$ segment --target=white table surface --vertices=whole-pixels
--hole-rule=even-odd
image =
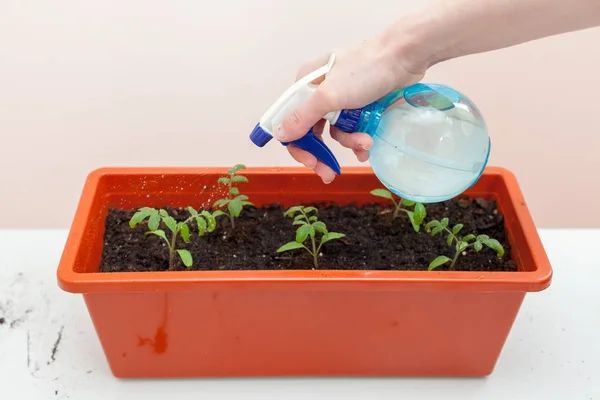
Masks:
[[[322,379],[199,379],[177,380],[118,380],[111,375],[81,296],[60,291],[56,283],[55,272],[68,231],[0,230],[0,318],[5,318],[5,323],[0,325],[0,398],[20,400],[33,399],[128,399],[284,399],[379,399],[481,399],[600,400],[600,230],[582,230],[539,230],[554,269],[553,283],[546,291],[528,294],[495,370],[490,377],[471,379],[446,378]],[[62,337],[53,358],[52,351],[60,332]]]

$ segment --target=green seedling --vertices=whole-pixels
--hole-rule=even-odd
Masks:
[[[133,216],[129,222],[129,226],[133,228],[148,218],[148,230],[145,235],[155,235],[163,239],[167,244],[169,251],[169,270],[174,270],[175,253],[179,256],[184,265],[189,268],[193,265],[193,259],[191,254],[188,250],[176,248],[177,237],[180,235],[186,245],[190,240],[190,229],[188,224],[194,221],[196,222],[199,236],[203,236],[206,232],[212,232],[216,226],[216,221],[214,215],[206,211],[197,212],[193,207],[186,207],[191,216],[182,222],[178,222],[163,209],[158,209],[147,207],[141,207]],[[161,223],[165,225],[170,232],[170,239],[164,229],[160,229]]]
[[[245,176],[236,174],[238,171],[247,167],[241,164],[237,164],[229,170],[227,176],[219,177],[218,183],[227,187],[227,198],[219,199],[214,203],[214,207],[221,209],[216,211],[212,214],[216,217],[224,215],[228,216],[230,221],[231,227],[233,230],[235,227],[235,218],[239,217],[244,206],[255,206],[248,200],[248,196],[240,194],[239,189],[233,184],[240,183],[246,183],[249,181]]]
[[[441,221],[435,220],[431,221],[426,224],[425,229],[432,237],[445,231],[448,235],[446,239],[448,246],[452,246],[454,242],[455,253],[452,259],[445,256],[439,256],[430,263],[428,269],[430,271],[440,266],[450,262],[449,270],[454,270],[456,262],[460,254],[464,253],[467,249],[472,248],[477,252],[481,251],[484,245],[496,252],[500,259],[504,254],[504,249],[500,243],[495,239],[490,238],[488,235],[479,235],[469,234],[463,237],[459,236],[459,232],[463,229],[463,224],[455,224],[450,231],[448,227],[449,219],[444,217]]]
[[[277,250],[278,253],[303,248],[313,257],[314,267],[316,270],[318,267],[318,256],[324,243],[333,240],[345,237],[344,234],[336,232],[329,232],[324,222],[320,221],[316,215],[309,216],[310,213],[318,214],[318,210],[314,207],[292,206],[283,215],[294,219],[293,225],[299,225],[296,231],[296,236],[295,241],[288,242]],[[317,246],[316,232],[321,234],[318,245]],[[310,238],[310,248],[303,243]]]
[[[397,218],[400,212],[405,212],[407,215],[415,232],[419,232],[422,223],[427,215],[425,207],[422,203],[412,201],[400,198],[397,202],[390,191],[383,189],[374,189],[369,193],[375,196],[381,197],[392,201],[394,207],[393,218]],[[413,211],[402,207],[403,205],[407,207],[413,207]]]

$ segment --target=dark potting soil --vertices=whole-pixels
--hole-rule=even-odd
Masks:
[[[485,234],[499,241],[505,248],[505,256],[500,260],[493,250],[485,247],[478,254],[469,248],[467,255],[460,255],[454,270],[489,271],[516,271],[517,267],[511,259],[510,247],[504,230],[503,217],[496,208],[495,202],[482,199],[458,198],[446,202],[426,205],[427,215],[419,233],[414,231],[405,213],[401,213],[393,220],[392,208],[373,204],[359,207],[352,205],[321,205],[317,217],[326,224],[329,231],[345,233],[346,237],[325,243],[322,248],[318,269],[359,270],[427,270],[429,263],[439,255],[454,256],[454,247],[447,246],[445,234],[432,237],[425,232],[424,225],[432,219],[449,218],[451,227],[460,222],[465,225],[459,234]],[[313,269],[312,256],[302,248],[279,254],[275,252],[281,245],[294,240],[297,226],[292,225],[292,219],[283,215],[286,210],[277,204],[262,208],[245,208],[237,219],[233,232],[227,216],[218,217],[216,230],[198,238],[196,224],[190,224],[191,240],[187,245],[178,237],[178,248],[184,248],[191,252],[194,262],[191,270],[254,270]],[[127,224],[136,210],[110,209],[105,224],[104,246],[100,268],[100,272],[139,271],[155,271],[168,270],[169,251],[164,240],[154,235],[144,235],[148,228],[145,222],[132,229]],[[190,216],[186,210],[165,208],[178,222]],[[187,270],[177,255],[176,270]],[[449,263],[436,269],[447,270]]]

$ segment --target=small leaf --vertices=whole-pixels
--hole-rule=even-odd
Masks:
[[[307,223],[306,221],[302,220],[297,220],[293,222],[292,225],[306,225]]]
[[[405,211],[409,218],[411,224],[415,232],[419,232],[420,230],[420,224],[415,221],[414,212],[410,211]]]
[[[451,261],[451,259],[445,256],[439,256],[436,258],[429,264],[428,269],[430,271],[450,261]]]
[[[199,234],[201,236],[203,236],[206,230],[207,226],[206,220],[202,217],[200,216],[196,216],[196,220],[198,228]]]
[[[228,209],[231,215],[237,218],[240,214],[242,210],[242,206],[241,201],[236,198],[229,202],[228,207]]]
[[[190,234],[188,225],[184,223],[180,223],[179,225],[179,229],[181,234],[181,236],[185,243],[188,243],[190,239]]]
[[[169,216],[166,210],[162,209],[160,209],[159,212],[160,216],[164,217],[168,217]]]
[[[393,196],[392,196],[391,192],[388,191],[384,189],[375,189],[370,192],[371,196],[372,195],[388,199],[393,200]]]
[[[314,207],[308,207],[304,209],[304,211],[306,214],[310,214],[308,213],[313,212],[318,213],[318,209]]]
[[[160,224],[160,217],[158,212],[153,212],[149,219],[148,224],[148,226],[151,231],[156,231],[158,228]]]
[[[430,232],[435,227],[440,225],[440,222],[436,220],[431,220],[433,221],[428,222],[425,227],[426,231],[426,232]]]
[[[138,211],[134,214],[129,222],[129,226],[132,228],[134,227],[141,222],[146,218],[151,215],[155,212],[155,210],[151,208],[147,207],[143,207]]]
[[[242,201],[242,205],[245,206],[250,206],[254,207],[255,206],[252,202],[248,201]]]
[[[159,229],[156,230],[147,232],[145,233],[148,234],[153,234],[162,238],[168,243],[168,240],[164,231]]]
[[[309,235],[314,238],[315,232],[314,228],[310,225],[306,224],[299,227],[296,232],[296,242],[301,243],[302,243],[307,239]]]
[[[400,203],[408,207],[413,206],[417,203],[414,201],[403,199],[402,199],[402,203]]]
[[[475,235],[471,234],[468,235],[463,238],[463,241],[468,243],[469,242],[475,239],[476,239]]]
[[[288,243],[282,246],[278,249],[277,250],[278,253],[301,248],[305,248],[301,243],[295,242],[288,242]]]
[[[321,238],[321,244],[322,244],[329,241],[343,238],[344,236],[345,238],[345,234],[340,233],[336,232],[329,232]]]
[[[303,214],[299,214],[294,217],[294,221],[303,220],[305,219],[305,216]]]
[[[218,199],[220,200],[216,200],[213,205],[215,207],[221,207],[229,203],[230,200],[226,199]]]
[[[416,223],[420,225],[423,222],[427,215],[425,206],[421,203],[415,203],[415,206],[413,211],[414,213],[414,219]]]
[[[431,231],[431,236],[435,236],[440,233],[444,230],[444,226],[442,225],[436,225]]]
[[[230,179],[227,177],[222,177],[218,178],[218,183],[221,184],[228,185],[230,183]]]
[[[288,216],[290,217],[294,215],[294,214],[302,209],[300,206],[292,206],[294,207],[290,207],[284,214],[284,216]]]
[[[326,225],[322,222],[320,221],[316,221],[318,222],[314,222],[312,225],[315,231],[319,232],[323,234],[327,234],[328,232]]]
[[[309,222],[314,222],[318,220],[318,217],[316,216],[310,216],[309,218]]]
[[[178,249],[177,252],[185,266],[188,267],[188,268],[192,266],[193,262],[192,256],[190,252],[186,250],[182,249]]]
[[[239,195],[239,189],[236,187],[231,187],[229,191],[230,194],[235,196],[238,195]]]
[[[451,233],[450,235],[449,233],[446,241],[448,246],[451,246],[452,244],[452,242],[455,236]]]
[[[442,226],[445,228],[447,227],[449,223],[449,219],[446,217],[444,218],[440,221]]]
[[[489,236],[484,234],[482,234],[477,236],[477,241],[481,241],[482,242],[489,239]]]
[[[477,252],[481,251],[483,246],[482,243],[477,241],[477,242],[474,243],[474,250]]]
[[[498,257],[500,258],[504,256],[505,251],[502,245],[495,239],[488,239],[484,241],[481,242],[484,244],[488,247],[495,251],[496,251]]]
[[[452,232],[456,235],[458,234],[463,227],[463,224],[458,223],[460,224],[455,225],[452,230]]]
[[[245,169],[246,167],[245,165],[241,164],[236,164],[227,172],[230,174],[234,174],[240,170]]]
[[[219,210],[217,210],[212,213],[214,214],[212,214],[214,218],[216,218],[223,215],[226,215],[223,211]]]
[[[177,224],[176,220],[172,217],[167,215],[166,217],[163,217],[163,220],[169,229],[173,232],[175,232],[177,229]]]
[[[248,196],[246,195],[239,195],[234,199],[241,201],[239,202],[243,201],[248,200]]]
[[[459,243],[458,241],[456,248],[459,253],[464,251],[468,246],[467,242],[461,241]]]
[[[207,211],[203,210],[200,214],[202,216],[206,219],[207,225],[207,231],[210,232],[214,231],[216,227],[216,220],[214,216]]]
[[[232,178],[232,182],[237,183],[247,183],[248,181],[248,180],[245,176],[237,175]]]
[[[188,212],[193,216],[195,216],[199,213],[192,207],[187,207]]]

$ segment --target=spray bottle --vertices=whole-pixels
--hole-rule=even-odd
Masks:
[[[461,93],[445,85],[418,83],[395,91],[364,107],[336,111],[323,116],[330,124],[347,133],[361,132],[369,134],[373,139],[373,146],[369,152],[369,162],[376,176],[387,189],[404,199],[424,203],[442,202],[459,195],[478,181],[488,161],[491,144],[484,119],[474,103]],[[273,130],[289,112],[309,98],[318,87],[310,82],[330,72],[335,58],[333,54],[327,64],[303,77],[284,92],[262,117],[250,135],[251,142],[260,147],[265,146],[272,138]],[[315,136],[311,128],[306,135],[294,141],[282,144],[286,146],[291,144],[309,152],[340,176],[342,170],[331,150]]]

